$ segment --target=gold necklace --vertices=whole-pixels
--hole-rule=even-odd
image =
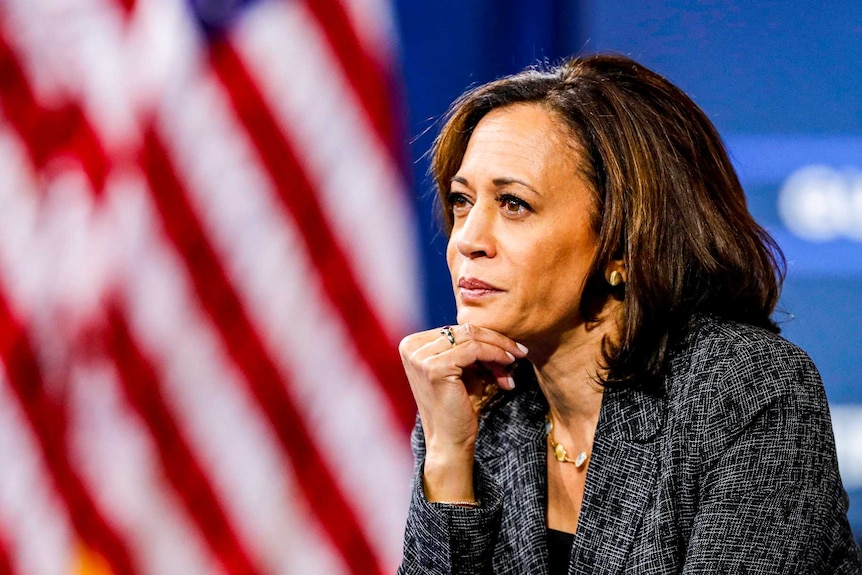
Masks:
[[[557,443],[553,436],[553,423],[549,412],[546,416],[546,432],[549,445],[553,452],[555,457],[559,462],[572,463],[579,469],[582,468],[586,461],[587,461],[588,455],[586,451],[581,451],[575,459],[570,459],[566,449],[561,443]]]

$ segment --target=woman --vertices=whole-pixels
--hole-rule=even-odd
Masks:
[[[748,213],[743,192],[715,128],[691,100],[664,78],[618,55],[577,58],[549,71],[528,70],[471,90],[455,103],[433,149],[433,169],[449,239],[447,254],[458,311],[458,325],[414,334],[402,340],[400,351],[420,415],[412,440],[417,466],[400,573],[860,573],[862,561],[846,520],[847,498],[840,481],[826,399],[818,373],[805,353],[781,338],[771,316],[779,296],[784,262],[776,245]]]

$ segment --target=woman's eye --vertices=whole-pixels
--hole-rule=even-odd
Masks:
[[[447,200],[449,205],[454,211],[458,211],[465,208],[469,206],[469,200],[464,194],[457,192],[450,192],[447,196]]]
[[[506,213],[513,215],[519,215],[528,212],[532,212],[532,209],[528,203],[518,197],[508,194],[504,194],[497,199]]]

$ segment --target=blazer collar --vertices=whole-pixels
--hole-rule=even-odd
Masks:
[[[514,451],[539,439],[544,440],[544,419],[548,409],[548,404],[537,383],[530,364],[518,366],[514,375],[517,383],[516,391],[502,393],[498,405],[488,410],[485,416],[480,419],[479,442],[483,444],[477,451],[484,460],[492,460],[509,455]]]
[[[579,523],[572,553],[570,573],[616,574],[621,572],[645,510],[651,499],[659,465],[657,437],[665,422],[665,399],[634,390],[605,389],[593,447]],[[521,524],[508,526],[515,539],[512,543],[522,550],[531,549],[528,559],[535,573],[547,572],[545,553],[546,462],[544,417],[548,409],[547,402],[534,380],[518,382],[520,390],[500,400],[504,403],[493,411],[492,421],[483,422],[489,439],[482,458],[495,467],[507,467],[519,485],[510,487],[519,495],[508,503],[519,509],[505,515]]]
[[[645,511],[653,496],[659,468],[659,443],[656,438],[664,425],[666,414],[665,399],[648,395],[640,391],[607,389],[604,396],[593,447],[577,534],[575,538],[569,572],[611,575],[622,572]]]
[[[642,391],[630,389],[606,389],[603,398],[599,422],[597,431],[606,434],[628,441],[643,442],[649,441],[655,437],[663,427],[666,415],[666,398],[648,394]]]

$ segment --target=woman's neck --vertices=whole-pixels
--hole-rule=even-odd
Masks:
[[[572,433],[578,433],[577,428],[595,428],[602,401],[603,387],[599,381],[603,371],[603,343],[606,337],[617,339],[617,323],[608,314],[603,314],[604,320],[588,324],[582,324],[560,339],[560,343],[550,350],[539,350],[533,362],[538,382],[549,404],[552,417],[556,425],[563,427],[573,426]]]

